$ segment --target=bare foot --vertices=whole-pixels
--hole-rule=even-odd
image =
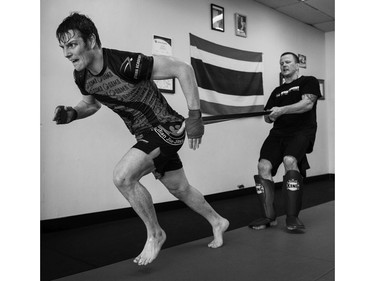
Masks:
[[[218,224],[213,227],[213,231],[214,239],[211,243],[208,244],[208,247],[213,248],[217,248],[222,246],[223,244],[223,234],[227,229],[229,226],[229,221],[223,218],[218,222]]]
[[[161,229],[161,233],[155,237],[148,238],[148,239],[145,244],[143,251],[134,259],[134,263],[136,263],[139,265],[146,265],[150,263],[156,258],[160,251],[162,246],[166,239],[166,235],[164,231],[162,230]]]

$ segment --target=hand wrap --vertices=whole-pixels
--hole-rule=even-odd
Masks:
[[[68,106],[68,107],[60,105],[56,107],[54,121],[56,121],[58,125],[59,124],[66,124],[71,122],[77,119],[78,112],[72,107]],[[72,116],[71,118],[68,118],[68,112],[71,111],[73,115]]]
[[[185,121],[186,127],[186,131],[189,139],[195,139],[200,138],[203,136],[204,132],[204,128],[201,111],[199,109],[197,110],[189,110],[189,116]]]

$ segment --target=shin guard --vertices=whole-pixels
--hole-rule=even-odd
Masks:
[[[249,227],[258,229],[262,229],[271,225],[276,225],[276,214],[274,208],[274,182],[270,181],[271,180],[264,179],[257,175],[255,175],[254,178],[255,179],[257,196],[259,200],[261,207],[263,217],[254,221],[250,223]]]
[[[285,174],[283,182],[283,189],[285,205],[286,217],[286,225],[288,230],[303,229],[304,227],[303,223],[298,219],[298,216],[302,206],[303,184],[303,178],[299,172],[294,170],[290,170]]]

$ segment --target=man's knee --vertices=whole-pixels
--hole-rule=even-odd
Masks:
[[[178,182],[174,181],[176,182],[171,182],[166,184],[166,186],[170,193],[176,197],[179,197],[183,195],[189,191],[190,186],[188,182]]]
[[[272,165],[270,161],[263,159],[261,159],[258,163],[258,173],[261,177],[266,178],[267,178],[267,176],[271,174],[272,170]]]
[[[284,156],[283,161],[284,165],[286,170],[298,170],[298,163],[296,158],[292,156]]]
[[[182,186],[177,186],[174,188],[172,188],[168,189],[170,193],[176,197],[176,198],[180,198],[184,197],[188,193],[190,186],[188,185],[180,185]]]
[[[128,190],[135,186],[136,181],[137,182],[136,178],[126,171],[124,171],[116,167],[113,173],[113,181],[116,187],[124,191]]]
[[[153,159],[143,151],[132,148],[125,156],[116,166],[113,172],[113,181],[117,188],[125,190],[131,188],[145,175],[151,172],[155,169]],[[156,149],[150,153],[159,153],[158,149]]]
[[[185,173],[181,173],[177,172],[178,173],[166,173],[164,177],[161,180],[170,193],[177,197],[178,197],[184,194],[189,191],[190,185],[184,174]]]

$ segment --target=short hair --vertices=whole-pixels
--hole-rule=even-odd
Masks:
[[[292,55],[294,58],[296,63],[299,63],[299,58],[295,53],[291,52],[284,52],[280,57],[284,56],[285,55]]]
[[[90,37],[94,34],[96,38],[96,42],[99,47],[101,47],[101,43],[97,29],[94,24],[92,20],[88,17],[84,15],[80,14],[76,12],[72,12],[68,17],[66,17],[63,21],[58,27],[56,31],[56,36],[59,42],[63,42],[67,39],[66,37],[70,30],[79,31],[81,36],[85,43],[87,42]]]

